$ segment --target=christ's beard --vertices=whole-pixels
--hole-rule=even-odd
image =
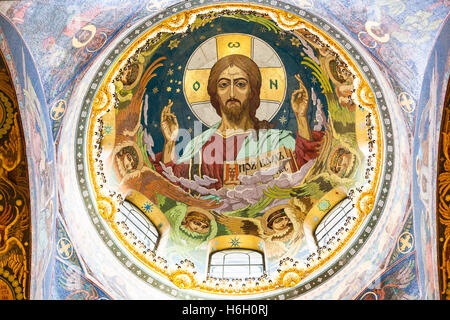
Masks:
[[[224,103],[226,104],[221,106],[222,113],[231,121],[236,122],[242,119],[243,114],[245,110],[248,106],[248,100],[244,101],[244,103],[236,99],[231,99]]]

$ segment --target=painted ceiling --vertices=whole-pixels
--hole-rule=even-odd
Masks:
[[[23,255],[28,258],[26,285],[15,282],[18,269],[2,263],[0,282],[11,297],[31,299],[436,299],[447,298],[448,182],[446,178],[448,152],[438,158],[438,148],[446,150],[445,132],[448,128],[444,100],[449,72],[448,1],[374,1],[250,1],[108,1],[97,3],[82,1],[0,2],[0,48],[15,90],[16,108],[21,116],[29,171],[31,246]],[[17,243],[30,242],[25,235]]]

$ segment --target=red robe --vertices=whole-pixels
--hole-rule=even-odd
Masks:
[[[215,132],[211,137],[202,147],[202,160],[200,166],[193,171],[190,162],[176,163],[172,160],[164,165],[171,167],[175,176],[188,179],[195,174],[201,177],[206,176],[217,179],[216,183],[211,184],[208,188],[220,189],[223,185],[224,179],[223,175],[224,171],[224,162],[235,160],[242,145],[249,133],[245,133],[239,134],[225,138]],[[298,170],[308,161],[317,157],[319,153],[320,143],[325,131],[311,131],[313,139],[311,142],[297,134],[294,153],[295,162]],[[160,163],[162,156],[162,152],[156,154],[153,163],[157,172],[162,173],[163,169]]]

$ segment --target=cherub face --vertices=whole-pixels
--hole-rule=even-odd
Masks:
[[[121,80],[125,85],[129,85],[133,83],[136,79],[137,78],[138,68],[137,64],[132,64],[132,65],[124,70],[122,75]]]
[[[340,177],[346,177],[350,172],[352,168],[354,160],[354,155],[347,150],[343,149],[344,148],[339,148],[334,152],[332,156],[332,160],[329,164],[329,169],[334,173]]]
[[[133,156],[133,150],[136,150],[129,147],[125,147],[127,148],[124,148],[116,154],[116,162],[122,175],[128,174],[137,169],[138,165],[138,160],[136,156]]]
[[[285,215],[277,218],[272,222],[272,229],[275,231],[282,231],[289,227],[289,225],[291,225],[292,224],[289,218]]]
[[[89,38],[91,36],[92,32],[88,30],[81,29],[75,34],[75,38],[82,43],[86,42]]]
[[[134,168],[135,164],[134,160],[131,155],[132,154],[126,153],[124,157],[123,158],[123,163],[124,167],[127,171],[131,171]]]
[[[208,217],[207,218],[204,214],[197,212],[190,212],[184,219],[182,225],[190,231],[202,234],[209,232],[210,227],[210,223]]]
[[[283,210],[279,210],[271,214],[268,218],[268,227],[274,231],[277,232],[284,231],[290,228],[293,226],[292,222]]]

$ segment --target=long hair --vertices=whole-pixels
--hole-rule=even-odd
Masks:
[[[220,74],[229,67],[234,66],[238,67],[248,75],[250,87],[249,108],[249,116],[254,125],[256,130],[273,128],[275,125],[265,120],[261,121],[256,116],[256,111],[260,105],[261,74],[259,68],[254,61],[246,56],[239,54],[234,54],[223,57],[216,62],[212,68],[209,76],[207,89],[211,103],[219,116],[222,116],[220,108],[220,104],[217,95],[217,84]]]

